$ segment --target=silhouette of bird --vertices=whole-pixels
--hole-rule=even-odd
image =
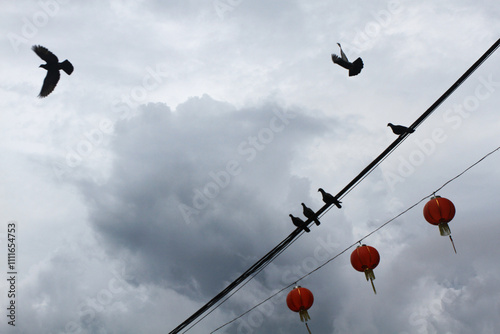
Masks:
[[[326,192],[321,188],[319,188],[318,191],[321,192],[323,201],[327,204],[333,204],[339,208],[339,210],[342,206],[341,207],[341,202],[337,200],[337,198],[330,194]]]
[[[319,226],[320,224],[319,220],[316,217],[316,215],[313,210],[309,208],[303,203],[300,204],[303,206],[303,212],[304,216],[311,219]]]
[[[347,57],[343,51],[341,46],[340,43],[337,43],[340,49],[341,56],[339,58],[339,56],[335,54],[331,54],[332,61],[337,64],[344,68],[349,70],[349,76],[354,76],[360,73],[364,65],[362,60],[361,58],[357,58],[353,63],[349,62]]]
[[[305,222],[301,219],[290,214],[289,216],[290,216],[294,225],[298,227],[301,227],[304,231],[309,232],[310,232],[310,230],[307,226]]]
[[[56,55],[55,55],[46,48],[42,46],[38,45],[33,45],[32,49],[40,58],[47,63],[39,66],[40,67],[46,69],[47,73],[43,83],[43,85],[39,94],[38,97],[42,98],[47,96],[53,91],[57,84],[60,78],[60,74],[59,70],[63,70],[69,75],[73,72],[74,68],[72,64],[67,60],[60,63]]]
[[[416,130],[400,125],[393,125],[392,123],[388,123],[387,126],[390,126],[394,134],[399,135],[401,135],[405,133],[412,133]]]

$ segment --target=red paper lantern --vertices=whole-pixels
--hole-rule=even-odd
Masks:
[[[287,305],[291,310],[295,312],[299,312],[301,322],[303,322],[311,319],[307,311],[313,304],[314,300],[313,295],[309,289],[297,286],[287,295],[286,301]]]
[[[367,280],[370,280],[373,289],[376,295],[376,290],[374,286],[373,280],[376,278],[372,269],[376,268],[380,261],[380,256],[377,250],[373,247],[364,244],[359,246],[352,252],[351,257],[351,264],[357,271],[364,272]]]
[[[441,236],[449,236],[452,243],[454,249],[456,254],[456,251],[453,240],[451,236],[451,231],[448,224],[455,216],[455,207],[453,203],[449,200],[443,197],[438,196],[434,196],[425,204],[423,211],[424,217],[426,221],[433,225],[438,225]]]

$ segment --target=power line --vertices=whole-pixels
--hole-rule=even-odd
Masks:
[[[434,112],[436,108],[444,102],[467,78],[488,58],[493,54],[500,44],[500,38],[463,74],[445,93],[444,93],[409,127],[411,129],[415,129],[428,117]],[[343,189],[335,196],[340,198],[351,190],[365,177],[403,141],[410,134],[404,133],[397,138],[394,142],[371,163]]]
[[[235,294],[240,290],[269,265],[272,261],[273,260],[283,252],[297,240],[297,238],[296,238],[285,247],[278,253],[275,255],[273,259],[269,261],[253,274],[252,274],[250,278],[239,287],[216,306],[201,318],[188,328],[182,333],[185,333],[205,318],[219,307]],[[303,230],[301,234],[305,233],[303,232]]]
[[[432,193],[424,197],[394,217],[382,224],[378,227],[367,234],[357,241],[347,247],[346,248],[311,271],[307,273],[298,279],[293,283],[286,286],[254,306],[237,317],[217,328],[210,333],[210,334],[214,333],[220,329],[232,323],[250,312],[261,305],[292,286],[296,285],[300,281],[317,271],[324,267],[331,262],[365,239],[377,232],[398,218],[414,208],[427,199],[431,197],[440,190],[453,181],[460,177],[472,168],[478,164],[492,154],[499,150],[500,150],[500,146],[495,149],[487,154],[470,166],[456,176],[447,181],[441,186]]]
[[[216,306],[206,314],[188,328],[182,333],[185,333],[205,318],[219,307],[235,294],[240,290],[262,271],[277,257],[296,241],[299,238],[296,238],[290,242],[269,261],[265,264],[257,271],[251,275],[251,277],[233,292],[230,294]],[[299,232],[299,236],[304,233],[302,230],[300,234]]]
[[[215,305],[239,285],[272,261],[287,248],[302,231],[302,227],[297,227],[291,234],[252,266],[207,303],[182,323],[172,330],[169,334],[179,333],[183,329]],[[431,107],[430,107],[409,127],[413,129],[417,127],[450,95],[496,50],[500,44],[500,38],[454,83]],[[346,186],[338,193],[335,197],[340,199],[355,187],[385,159],[408,136],[408,132],[401,135],[371,163],[364,169]],[[316,212],[315,216],[319,217],[322,213],[327,211],[333,204],[326,204]],[[305,225],[308,226],[313,223],[314,217],[306,220]]]

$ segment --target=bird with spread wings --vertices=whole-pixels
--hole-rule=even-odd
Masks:
[[[357,58],[354,62],[351,63],[343,51],[341,46],[340,43],[337,43],[340,49],[341,56],[339,58],[339,56],[335,54],[331,54],[332,61],[342,67],[348,70],[349,72],[349,76],[354,76],[360,73],[364,65],[362,60],[361,58]]]
[[[69,75],[73,72],[74,68],[72,64],[68,60],[64,60],[63,62],[59,63],[57,56],[44,47],[39,45],[34,45],[32,49],[40,58],[47,63],[39,66],[40,67],[46,69],[47,73],[45,78],[40,92],[38,97],[42,98],[48,96],[55,88],[60,78],[60,71],[61,69]]]

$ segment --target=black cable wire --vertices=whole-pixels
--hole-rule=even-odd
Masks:
[[[487,154],[470,166],[456,176],[447,181],[440,187],[431,193],[431,194],[424,197],[394,217],[390,219],[357,241],[353,243],[337,254],[328,260],[311,271],[307,273],[298,279],[293,283],[286,286],[254,306],[237,317],[217,328],[209,333],[211,334],[228,325],[247,314],[253,310],[274,297],[279,294],[283,291],[295,285],[300,281],[309,276],[320,269],[324,267],[329,263],[336,259],[343,254],[353,247],[389,224],[398,218],[417,206],[424,201],[432,196],[447,185],[461,176],[492,154],[499,150],[500,150],[500,146],[495,149]]]
[[[239,285],[265,265],[270,262],[293,242],[293,240],[302,232],[302,227],[297,227],[292,233],[262,258],[239,277],[187,319],[168,334],[174,334],[179,332],[221,300]],[[449,96],[493,53],[497,49],[500,44],[500,38],[454,83],[431,107],[429,107],[409,128],[415,129]],[[341,198],[350,191],[387,157],[408,135],[408,132],[401,135],[384,151],[334,197]],[[318,217],[334,204],[326,204],[316,212],[316,217]],[[306,226],[312,224],[313,220],[309,218],[306,222]]]
[[[288,244],[278,253],[257,271],[245,282],[233,292],[230,294],[222,301],[205,315],[184,331],[183,334],[187,332],[188,331],[205,318],[219,307],[235,294],[247,284],[261,272],[276,258],[282,253],[297,240],[299,236],[305,232],[303,231],[302,231],[297,238],[296,238]]]
[[[360,178],[356,183],[352,185],[352,187],[339,197],[338,196],[339,200],[343,198],[350,192],[362,181],[368,176],[388,157],[389,157],[390,153],[392,153],[398,146],[402,144],[402,142],[408,138],[408,136],[406,136],[394,146],[393,150],[383,157],[378,163],[373,166],[373,168]]]
[[[172,331],[171,330],[170,334],[177,333],[188,325],[204,313],[213,306],[225,296],[243,282],[260,268],[265,265],[273,259],[289,244],[302,232],[302,228],[299,227],[295,230],[285,239],[256,263],[241,275],[237,279],[231,283],[223,290],[211,300],[181,324]]]
[[[463,74],[445,93],[444,93],[409,127],[411,129],[415,129],[428,117],[434,112],[436,108],[444,102],[486,59],[488,59],[500,45],[500,38]],[[367,167],[336,195],[336,198],[341,198],[345,194],[350,191],[368,174],[388,155],[410,134],[404,133],[397,138],[394,142],[371,163]]]

